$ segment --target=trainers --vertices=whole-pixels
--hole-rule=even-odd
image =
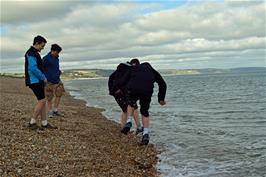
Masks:
[[[37,130],[39,127],[37,124],[37,123],[30,124],[30,122],[28,126],[29,128],[29,129],[33,130]]]
[[[56,116],[64,117],[64,114],[59,111],[55,111],[54,110],[53,115]]]
[[[130,130],[131,126],[132,128],[132,123],[131,122],[127,122],[121,131],[122,133],[127,134]]]
[[[48,122],[46,126],[41,125],[41,128],[52,129],[57,129],[57,127],[55,126],[53,126],[50,124]]]
[[[143,132],[144,130],[144,128],[142,127],[138,127],[136,130],[136,135],[138,135],[138,134]]]
[[[52,112],[54,111],[49,112],[51,111],[48,112],[48,117],[51,118],[53,118],[54,113]]]
[[[146,145],[149,143],[149,134],[144,134],[141,141],[141,144]]]

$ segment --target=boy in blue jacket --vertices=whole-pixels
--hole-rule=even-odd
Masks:
[[[47,122],[46,111],[46,103],[44,87],[46,82],[47,84],[47,80],[44,74],[44,68],[43,63],[41,57],[39,53],[44,47],[47,42],[45,38],[39,35],[34,38],[33,45],[28,50],[25,55],[25,80],[26,86],[27,86],[32,90],[38,101],[35,107],[33,115],[29,123],[29,128],[33,130],[35,130],[39,128],[41,129],[48,128],[57,128],[52,126]],[[37,119],[40,114],[41,120],[41,127],[37,126],[36,119]]]

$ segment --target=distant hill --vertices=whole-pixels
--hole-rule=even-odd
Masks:
[[[62,71],[61,79],[68,79],[85,78],[93,78],[108,77],[114,71],[112,70],[96,69],[69,69],[71,70],[66,70]]]
[[[164,69],[158,71],[163,75],[194,75],[205,74],[234,73],[251,73],[262,72],[266,74],[266,67],[248,67],[244,68],[240,68],[222,69],[209,68],[203,69]],[[68,69],[70,70],[66,70],[62,71],[61,79],[69,79],[88,78],[96,78],[109,77],[114,70],[98,69]],[[1,76],[18,77],[24,77],[24,74],[20,73],[1,73]]]

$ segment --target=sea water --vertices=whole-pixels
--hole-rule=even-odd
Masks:
[[[162,176],[173,177],[265,177],[266,171],[266,76],[264,71],[259,73],[247,73],[200,75],[164,76],[166,82],[168,87],[166,97],[167,106],[160,106],[157,101],[158,86],[155,83],[155,87],[150,110],[150,129],[151,143],[154,143],[160,152],[157,167]],[[106,110],[102,113],[109,119],[119,122],[121,110],[113,98],[108,93],[107,79],[98,79],[94,80],[74,80],[64,82],[67,90],[76,98],[85,100],[88,106],[100,107]]]

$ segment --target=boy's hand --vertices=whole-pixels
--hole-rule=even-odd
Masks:
[[[46,85],[48,81],[47,82],[47,78],[46,79],[45,77],[44,82]]]
[[[158,103],[162,106],[166,104],[166,102],[165,101],[161,101]]]

